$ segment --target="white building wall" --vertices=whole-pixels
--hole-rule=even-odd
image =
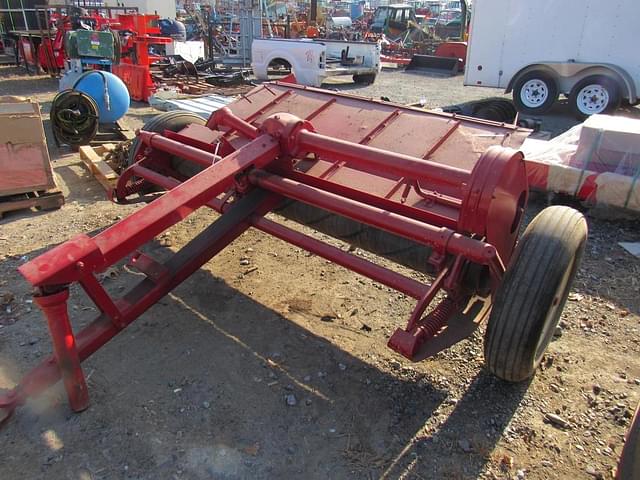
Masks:
[[[140,14],[152,14],[157,13],[162,18],[169,18],[174,19],[176,16],[176,0],[125,0],[122,2],[125,6],[132,7],[138,7]],[[106,3],[113,4],[117,3],[114,1],[104,2]]]

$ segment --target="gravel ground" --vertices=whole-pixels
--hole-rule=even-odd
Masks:
[[[589,216],[589,243],[559,329],[534,379],[517,386],[496,380],[483,370],[482,327],[465,340],[423,362],[410,364],[385,347],[389,335],[406,321],[414,302],[399,293],[255,231],[247,232],[84,364],[92,405],[82,414],[71,414],[60,386],[23,408],[0,431],[0,479],[245,479],[300,478],[372,479],[483,478],[488,479],[611,478],[630,417],[640,398],[640,274],[640,262],[617,245],[621,241],[640,241],[638,221]],[[50,351],[46,323],[32,303],[30,289],[16,270],[19,265],[78,233],[97,232],[141,206],[118,206],[107,201],[100,185],[86,171],[75,154],[49,144],[54,168],[68,203],[54,212],[15,212],[0,222],[0,388],[9,388]],[[331,88],[408,103],[424,98],[433,107],[496,95],[497,91],[463,87],[461,78],[441,79],[384,71],[375,84],[364,89],[333,81]],[[202,210],[160,236],[144,250],[162,260],[214,220],[215,214]],[[52,79],[23,77],[11,68],[0,68],[0,93],[36,96],[47,112],[57,84]],[[141,276],[120,263],[100,279],[104,287],[115,296],[132,287]],[[70,303],[76,329],[95,317],[95,306],[74,287]],[[563,106],[543,119],[543,129],[560,132],[575,122],[561,113]],[[126,120],[135,129],[154,114],[146,105],[135,104]],[[534,200],[526,211],[526,223],[546,205]],[[317,234],[322,239],[345,249],[349,246]],[[399,269],[424,282],[425,276]]]

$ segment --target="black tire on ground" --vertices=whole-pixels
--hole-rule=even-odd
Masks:
[[[558,98],[558,88],[555,78],[550,74],[544,71],[538,70],[533,70],[522,75],[515,81],[513,91],[513,101],[518,111],[527,114],[544,114],[551,108]]]
[[[582,119],[594,114],[598,114],[610,112],[618,108],[621,104],[621,90],[619,84],[614,78],[603,75],[594,75],[585,78],[576,84],[572,89],[569,95],[569,104],[572,111],[577,118]]]
[[[617,470],[616,478],[620,480],[640,480],[640,407],[639,405],[633,418],[632,423],[627,433],[624,446]]]
[[[167,130],[177,132],[194,123],[199,125],[203,125],[207,122],[200,116],[191,112],[177,110],[160,114],[154,117],[145,124],[142,129],[150,132],[161,133]],[[193,176],[203,168],[175,157],[172,160],[172,167],[187,177]],[[138,151],[142,146],[140,141],[137,137],[133,142],[129,150],[128,161],[128,165],[132,165],[138,155]]]
[[[376,79],[376,74],[361,74],[359,75],[353,75],[353,80],[356,84],[360,84],[369,85],[374,83]]]
[[[530,223],[520,240],[502,283],[496,293],[485,336],[484,349],[486,367],[493,374],[506,381],[517,382],[523,381],[533,376],[554,333],[562,312],[585,247],[587,236],[587,225],[584,216],[576,210],[562,206],[553,206],[545,209]]]

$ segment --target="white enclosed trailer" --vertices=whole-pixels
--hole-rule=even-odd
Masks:
[[[635,105],[640,94],[640,0],[476,0],[473,9],[465,75],[465,85],[504,88],[507,93],[512,92],[515,105],[522,113],[543,114],[554,104],[560,94],[567,95],[573,112],[582,117],[615,109],[623,99]]]

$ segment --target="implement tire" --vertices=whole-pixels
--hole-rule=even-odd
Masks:
[[[488,370],[497,377],[510,382],[521,382],[533,376],[553,335],[561,315],[584,250],[587,238],[587,224],[583,215],[574,209],[562,206],[554,206],[545,209],[533,219],[520,239],[510,265],[496,293],[485,336],[484,347],[485,363]]]

